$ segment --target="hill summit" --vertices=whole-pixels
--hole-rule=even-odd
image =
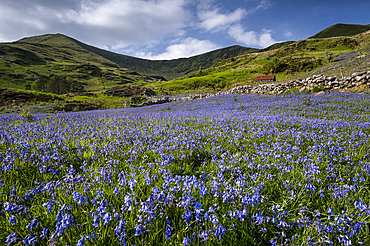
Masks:
[[[327,38],[345,36],[353,36],[370,30],[370,24],[366,25],[345,24],[339,23],[329,27],[310,37],[310,39],[317,38]]]

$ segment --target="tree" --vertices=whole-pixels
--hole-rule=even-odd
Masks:
[[[33,86],[36,91],[46,92],[46,88],[48,83],[48,79],[49,80],[47,76],[41,75],[40,75],[36,81],[35,81]]]
[[[49,77],[49,81],[47,85],[47,92],[50,92],[56,94],[64,94],[69,92],[70,88],[70,84],[66,77],[64,76],[52,75]]]
[[[81,82],[79,82],[70,78],[68,78],[70,86],[69,92],[73,92],[72,93],[76,92],[80,92],[84,91],[84,88]]]
[[[61,76],[53,74],[48,77],[49,76],[40,76],[38,80],[35,81],[33,85],[33,89],[38,91],[54,93],[55,94],[65,94],[71,92],[80,92],[84,91],[84,87],[83,87],[82,83],[72,79],[65,76]]]

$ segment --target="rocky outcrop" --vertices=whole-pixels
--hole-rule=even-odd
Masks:
[[[220,92],[215,95],[224,94],[282,94],[290,91],[294,89],[294,88],[300,92],[305,91],[323,91],[327,92],[337,90],[346,90],[363,85],[370,86],[370,71],[361,72],[353,73],[352,76],[348,77],[339,78],[335,77],[331,77],[323,75],[314,75],[310,77],[303,80],[298,80],[292,81],[285,83],[276,83],[256,85],[251,85],[239,86],[235,87],[228,91],[224,92]]]
[[[99,109],[99,106],[93,104],[87,103],[79,103],[75,102],[77,103],[64,103],[64,104],[60,106],[59,111],[64,111],[68,112],[73,111],[86,111],[95,110]]]
[[[31,93],[12,90],[6,89],[0,89],[0,106],[14,105],[18,105],[33,102],[50,102],[57,99],[57,97],[50,96],[46,95],[35,94]]]

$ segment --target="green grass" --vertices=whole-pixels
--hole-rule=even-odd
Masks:
[[[113,109],[124,108],[125,106],[125,102],[130,98],[125,98],[119,97],[109,96],[102,94],[97,94],[95,97],[91,96],[76,96],[69,98],[66,99],[67,102],[90,103],[88,104],[98,105],[100,110],[101,109]]]
[[[309,39],[287,44],[277,49],[255,54],[248,54],[237,57],[224,60],[207,69],[202,70],[201,72],[197,71],[172,81],[152,84],[153,86],[174,91],[178,93],[183,90],[202,90],[207,89],[216,91],[230,88],[238,85],[253,84],[253,80],[255,76],[270,74],[275,74],[278,80],[284,80],[304,75],[332,64],[334,64],[326,60],[325,54],[326,50],[330,50],[333,54],[334,59],[340,55],[349,52],[353,52],[362,49],[366,44],[363,40],[369,40],[369,35],[364,37],[358,36],[350,38],[346,37],[337,37],[329,39]],[[277,58],[277,64],[274,63]]]

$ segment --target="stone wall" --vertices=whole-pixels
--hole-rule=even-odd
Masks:
[[[126,101],[125,107],[139,107],[153,105],[166,103],[170,102],[185,101],[207,98],[215,95],[213,94],[208,93],[206,94],[198,94],[186,96],[177,97],[161,96],[163,97],[159,96],[150,97],[146,98],[147,101],[137,104],[132,103],[132,100]]]
[[[215,95],[224,94],[282,94],[287,92],[295,88],[300,92],[305,91],[312,91],[315,87],[319,90],[323,90],[327,92],[337,90],[345,90],[364,85],[370,86],[370,71],[366,71],[362,72],[358,72],[351,75],[353,76],[340,78],[334,77],[330,77],[323,75],[314,75],[311,77],[301,80],[292,81],[285,83],[275,83],[256,85],[251,85],[239,86],[235,87],[228,91],[224,92],[220,92]]]
[[[352,76],[343,78],[331,77],[323,75],[314,75],[303,80],[297,80],[284,83],[274,83],[254,85],[237,86],[225,92],[219,92],[215,94],[198,94],[189,96],[177,97],[151,97],[146,99],[148,100],[140,104],[133,104],[128,101],[125,106],[128,107],[138,107],[166,103],[168,102],[185,101],[206,98],[223,94],[258,94],[262,95],[275,94],[282,94],[293,90],[294,88],[300,92],[305,91],[314,91],[315,87],[317,91],[323,91],[327,92],[339,90],[346,90],[363,85],[370,86],[370,71],[353,73]]]

